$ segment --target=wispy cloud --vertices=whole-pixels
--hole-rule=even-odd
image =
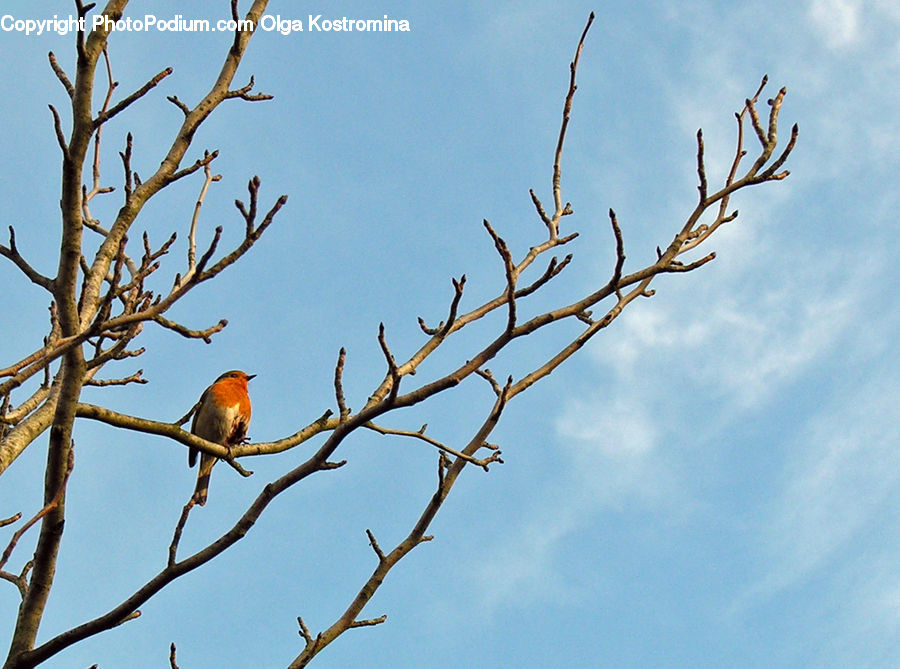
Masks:
[[[562,540],[593,522],[601,512],[625,508],[664,509],[667,517],[690,512],[696,492],[680,473],[699,464],[680,461],[691,454],[676,455],[666,446],[686,437],[700,444],[715,441],[739,428],[749,412],[759,412],[836,349],[857,317],[868,277],[862,276],[838,289],[814,280],[816,264],[800,262],[780,285],[770,280],[765,291],[746,281],[746,271],[724,270],[713,277],[696,275],[690,288],[677,288],[650,301],[634,304],[608,336],[588,349],[602,382],[593,396],[569,397],[556,424],[559,472],[540,496],[541,506],[525,515],[520,525],[498,536],[492,557],[480,568],[485,606],[489,609],[502,603],[523,603],[573,596],[557,558]],[[811,432],[810,442],[830,437],[828,453],[819,470],[809,472],[807,480],[796,483],[795,498],[785,506],[804,508],[803,499],[829,487],[828,476],[849,471],[837,429],[842,417],[833,425],[824,424]],[[827,521],[829,510],[813,502],[809,520]],[[844,519],[851,528],[858,520],[851,514]],[[763,234],[752,235],[759,245]]]
[[[892,511],[900,486],[900,427],[896,417],[900,396],[890,364],[884,374],[866,383],[862,388],[850,387],[832,398],[787,447],[794,454],[785,467],[782,484],[774,492],[772,504],[759,521],[760,558],[764,573],[735,601],[738,609],[759,604],[811,578],[839,578],[842,571],[851,571],[857,581],[863,574],[867,582],[876,577],[877,585],[865,584],[867,605],[858,609],[854,626],[865,625],[876,607],[897,626],[900,621],[900,569],[891,555],[897,548],[897,539],[885,541],[885,532],[894,537],[900,533],[900,525]],[[859,601],[861,591],[841,595],[849,601]],[[885,571],[883,563],[887,557],[891,566]]]
[[[581,528],[601,510],[620,507],[626,503],[651,506],[668,497],[677,487],[671,476],[654,458],[661,438],[655,422],[641,402],[610,401],[607,397],[570,400],[557,422],[557,431],[560,436],[557,457],[564,467],[563,476],[538,494],[541,504],[527,514],[526,520],[510,532],[503,535],[493,548],[493,554],[474,571],[480,580],[481,604],[489,610],[501,604],[579,599],[587,594],[560,573],[556,562],[560,542]]]
[[[857,0],[813,0],[809,7],[809,16],[813,23],[820,31],[827,46],[834,49],[852,46],[860,39],[860,20],[861,2]]]
[[[726,283],[703,282],[701,277],[694,277],[700,284],[694,292],[696,299],[662,300],[653,306],[638,307],[624,316],[618,333],[590,350],[599,363],[616,371],[616,376],[624,381],[651,373],[659,365],[683,382],[687,380],[707,396],[724,397],[738,409],[757,406],[778,391],[782,384],[794,378],[829,350],[851,325],[859,307],[858,297],[864,289],[863,277],[835,292],[821,285],[813,292],[809,288],[814,280],[815,264],[811,261],[784,278],[782,285],[758,291],[751,285],[740,285],[744,280],[730,269],[715,278]]]
[[[825,220],[820,235],[807,234],[814,222],[800,220],[805,229],[793,235],[767,224],[785,218],[783,207],[823,196],[813,190],[873,156],[856,148],[897,133],[882,123],[861,128],[854,121],[858,102],[838,95],[829,63],[800,56],[824,39],[835,49],[855,47],[868,27],[859,1],[824,0],[807,5],[807,20],[800,32],[768,60],[790,60],[796,102],[782,118],[802,118],[801,145],[794,161],[790,188],[768,190],[765,198],[754,197],[740,218],[713,239],[720,260],[688,279],[665,277],[658,297],[632,305],[602,340],[587,348],[598,377],[597,393],[568,397],[556,422],[555,467],[518,523],[499,531],[489,557],[475,568],[485,609],[584,596],[559,562],[565,541],[607,511],[638,507],[667,515],[690,513],[697,492],[681,472],[704,465],[663,446],[687,434],[702,446],[747,428],[741,421],[763,414],[799,388],[815,400],[799,415],[786,451],[796,454],[783,472],[773,470],[774,499],[761,520],[760,573],[749,575],[741,605],[758,603],[816,572],[868,530],[900,483],[900,475],[883,475],[884,468],[900,472],[895,408],[900,401],[890,375],[834,399],[830,388],[819,386],[824,369],[837,369],[843,360],[865,355],[874,339],[883,345],[890,332],[859,333],[859,323],[875,305],[870,293],[890,265],[877,241],[850,234],[836,244],[838,222]],[[741,43],[726,37],[713,43],[699,39],[694,71],[671,86],[671,116],[685,133],[703,125],[712,153],[708,170],[721,172],[731,159],[734,126],[711,114],[709,99],[742,99],[748,92],[746,52],[722,45]],[[889,568],[856,599],[859,612],[874,606],[898,625],[900,570]],[[884,195],[884,204],[872,199],[859,207],[859,219],[883,217],[891,196]],[[875,81],[853,82],[865,99],[884,99],[894,93],[878,90]],[[693,192],[694,184],[672,184],[664,198],[675,192]],[[848,269],[848,258],[868,260]]]

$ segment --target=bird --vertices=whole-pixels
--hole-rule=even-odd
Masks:
[[[246,439],[251,416],[251,404],[248,392],[248,382],[255,377],[239,370],[232,370],[222,374],[202,393],[191,423],[191,433],[206,440],[223,445],[230,450],[232,446],[243,443]],[[198,505],[203,506],[207,502],[210,473],[218,458],[202,452],[195,490],[192,499]],[[199,449],[190,446],[188,458],[189,467],[196,465]]]

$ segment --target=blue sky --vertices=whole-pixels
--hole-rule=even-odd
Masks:
[[[435,539],[400,562],[364,613],[387,623],[346,633],[317,659],[315,666],[892,667],[900,650],[900,464],[898,420],[896,173],[900,9],[888,1],[810,0],[794,3],[407,3],[270,3],[271,14],[407,18],[410,33],[256,35],[237,76],[276,96],[268,103],[223,105],[197,135],[190,159],[218,147],[221,181],[212,187],[201,215],[202,240],[220,223],[232,244],[243,231],[232,203],[258,173],[266,204],[286,192],[290,202],[248,257],[179,304],[172,315],[195,328],[230,319],[209,347],[148,327],[140,339],[149,352],[106,374],[143,369],[148,385],[85,391],[86,400],[159,420],[177,419],[220,372],[236,367],[254,373],[252,439],[265,442],[290,434],[332,406],[331,377],[339,346],[347,346],[346,389],[350,406],[358,409],[385,372],[375,336],[382,320],[396,355],[411,354],[423,340],[415,316],[435,322],[445,315],[451,276],[469,275],[464,307],[502,290],[504,274],[480,221],[487,217],[519,256],[545,233],[530,204],[528,188],[550,200],[550,169],[571,56],[589,11],[598,14],[585,46],[563,168],[563,196],[576,211],[564,224],[582,232],[571,268],[529,310],[567,301],[607,282],[615,256],[605,210],[615,208],[625,237],[628,270],[646,265],[679,228],[696,201],[695,132],[703,127],[711,182],[721,181],[733,153],[734,113],[768,73],[768,96],[785,84],[782,135],[797,121],[801,134],[787,180],[736,195],[740,216],[708,242],[719,258],[695,273],[660,277],[654,298],[638,302],[576,357],[512,403],[491,440],[503,446],[505,465],[465,472],[432,527]],[[142,617],[68,651],[45,666],[161,667],[174,640],[182,667],[284,667],[301,648],[295,616],[321,630],[343,611],[375,564],[364,529],[389,547],[404,537],[433,491],[435,455],[424,446],[364,433],[341,446],[346,468],[317,475],[278,499],[246,539],[211,565],[179,581],[143,608]],[[41,633],[44,639],[114,606],[162,566],[172,529],[194,482],[181,446],[84,422],[76,425],[76,465],[57,583]],[[52,275],[58,238],[59,157],[47,104],[64,108],[65,94],[45,61],[49,49],[73,72],[72,37],[0,34],[4,161],[0,198],[24,255]],[[104,131],[103,182],[120,186],[117,152],[133,131],[137,171],[152,173],[182,115],[164,96],[194,101],[207,90],[230,42],[226,35],[119,33],[109,43],[121,96],[171,64],[176,73]],[[193,513],[182,547],[199,547],[229,526],[263,484],[311,453],[311,446],[253,462],[250,480],[216,468],[208,506]],[[0,323],[3,359],[16,359],[38,345],[46,323],[46,297],[5,261],[0,268],[5,317]],[[392,418],[391,427],[428,430],[450,445],[464,443],[483,417],[490,390],[477,378],[449,397]],[[136,227],[159,243],[175,229],[184,238],[201,179],[182,181],[147,207]],[[35,444],[2,478],[0,517],[39,508],[43,441]],[[520,375],[572,329],[522,344],[491,366],[498,376]],[[225,19],[228,5],[134,1],[130,13]],[[491,331],[483,327],[420,373],[437,377]],[[17,593],[0,588],[0,646],[15,616]],[[164,290],[185,260],[179,245],[156,280]],[[16,0],[2,11],[37,19],[46,11]],[[118,192],[91,208],[107,222],[120,204]],[[67,2],[43,3],[48,15],[73,12]],[[20,566],[32,548],[25,540],[10,565]]]

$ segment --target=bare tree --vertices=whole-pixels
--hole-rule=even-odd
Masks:
[[[132,135],[120,154],[124,171],[122,207],[107,227],[90,215],[92,200],[113,190],[101,185],[100,152],[103,125],[143,98],[173,71],[168,67],[118,102],[107,49],[108,33],[103,26],[76,35],[77,67],[72,81],[50,53],[50,65],[70,98],[72,121],[67,131],[56,108],[50,107],[62,156],[61,211],[62,238],[56,277],[45,276],[32,267],[18,249],[13,229],[0,251],[50,296],[50,326],[41,346],[0,372],[0,474],[50,427],[43,507],[26,521],[20,513],[0,522],[15,530],[0,558],[0,576],[18,589],[21,601],[4,669],[34,667],[74,644],[140,616],[140,607],[174,580],[208,563],[244,537],[274,499],[314,473],[342,467],[344,461],[334,459],[345,438],[361,429],[428,443],[436,451],[436,490],[404,540],[386,549],[366,530],[377,564],[345,611],[327,629],[314,633],[298,618],[304,645],[288,666],[303,667],[347,629],[380,624],[385,617],[362,619],[363,610],[393,567],[416,546],[431,539],[427,530],[464,469],[502,462],[500,449],[488,441],[509,402],[549,374],[616,319],[633,300],[654,295],[650,283],[661,274],[690,272],[715,259],[714,252],[690,261],[680,260],[738,215],[729,205],[735,191],[788,176],[783,166],[798,138],[796,124],[785,147],[776,155],[778,117],[785,94],[783,87],[769,102],[767,122],[756,110],[766,79],[738,113],[735,156],[720,186],[710,188],[706,172],[702,131],[697,133],[697,205],[668,244],[657,248],[656,261],[627,274],[624,236],[613,210],[608,211],[613,250],[609,280],[576,301],[521,319],[519,305],[561,275],[573,257],[552,255],[579,235],[561,230],[564,217],[574,213],[562,193],[561,166],[581,51],[594,15],[590,17],[574,53],[553,162],[549,207],[532,190],[530,194],[543,235],[519,258],[486,219],[483,225],[496,251],[504,280],[499,294],[479,305],[464,305],[465,275],[454,279],[445,317],[436,324],[417,319],[425,340],[411,355],[397,358],[382,324],[376,338],[384,357],[385,373],[358,410],[351,409],[341,384],[347,355],[341,348],[334,370],[333,399],[335,407],[279,441],[227,447],[198,438],[183,429],[191,413],[172,423],[127,415],[81,401],[83,387],[144,383],[141,371],[111,379],[96,378],[103,367],[144,354],[133,345],[146,323],[154,323],[184,337],[207,341],[227,324],[225,320],[201,330],[170,320],[165,313],[198,284],[213,279],[249,251],[270,225],[288,198],[283,195],[267,208],[259,200],[260,179],[253,177],[248,184],[249,203],[235,202],[245,227],[243,240],[225,253],[220,248],[221,226],[202,253],[195,244],[200,214],[208,187],[220,177],[211,171],[218,152],[208,152],[184,166],[197,129],[221,103],[231,99],[258,101],[271,97],[253,92],[254,81],[233,89],[232,82],[253,30],[237,30],[218,77],[207,94],[193,107],[174,96],[167,98],[185,115],[157,171],[144,180],[132,169]],[[66,512],[66,485],[74,471],[73,423],[78,418],[94,420],[127,430],[160,435],[223,460],[246,476],[240,462],[255,455],[281,453],[322,434],[322,443],[311,457],[259,488],[259,494],[226,532],[193,554],[180,555],[179,544],[195,502],[189,498],[168,542],[168,559],[157,574],[107,612],[38,643],[38,631],[52,586]],[[127,236],[146,203],[173,182],[195,174],[204,176],[188,232],[187,262],[166,294],[156,294],[144,285],[148,277],[159,270],[176,236],[155,247],[146,233],[136,253]],[[391,429],[383,420],[391,413],[450,391],[474,374],[490,386],[494,398],[467,444],[449,445],[434,439],[425,429]],[[516,340],[573,319],[581,322],[580,332],[561,347],[546,350],[543,362],[505,379],[497,379],[485,365]],[[416,385],[413,376],[421,364],[464,328],[495,311],[505,315],[499,328],[484,339],[467,359],[450,364],[437,379]],[[17,572],[6,569],[24,534],[38,527],[33,557]],[[106,75],[106,93],[99,113],[90,109],[96,77]],[[748,123],[760,149],[747,167],[744,132]],[[113,21],[121,18],[128,0],[110,0],[102,12]],[[268,1],[254,0],[245,18],[256,25]],[[99,249],[88,261],[83,236],[99,235]],[[78,16],[86,17],[94,5],[75,0]],[[231,0],[231,15],[238,21],[238,0]],[[84,184],[81,176],[90,164],[91,182]],[[169,663],[176,667],[174,644]]]

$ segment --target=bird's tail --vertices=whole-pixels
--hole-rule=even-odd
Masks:
[[[198,472],[198,476],[193,497],[195,504],[202,506],[207,502],[210,475],[213,467],[217,459],[202,453],[200,461],[200,467]]]

